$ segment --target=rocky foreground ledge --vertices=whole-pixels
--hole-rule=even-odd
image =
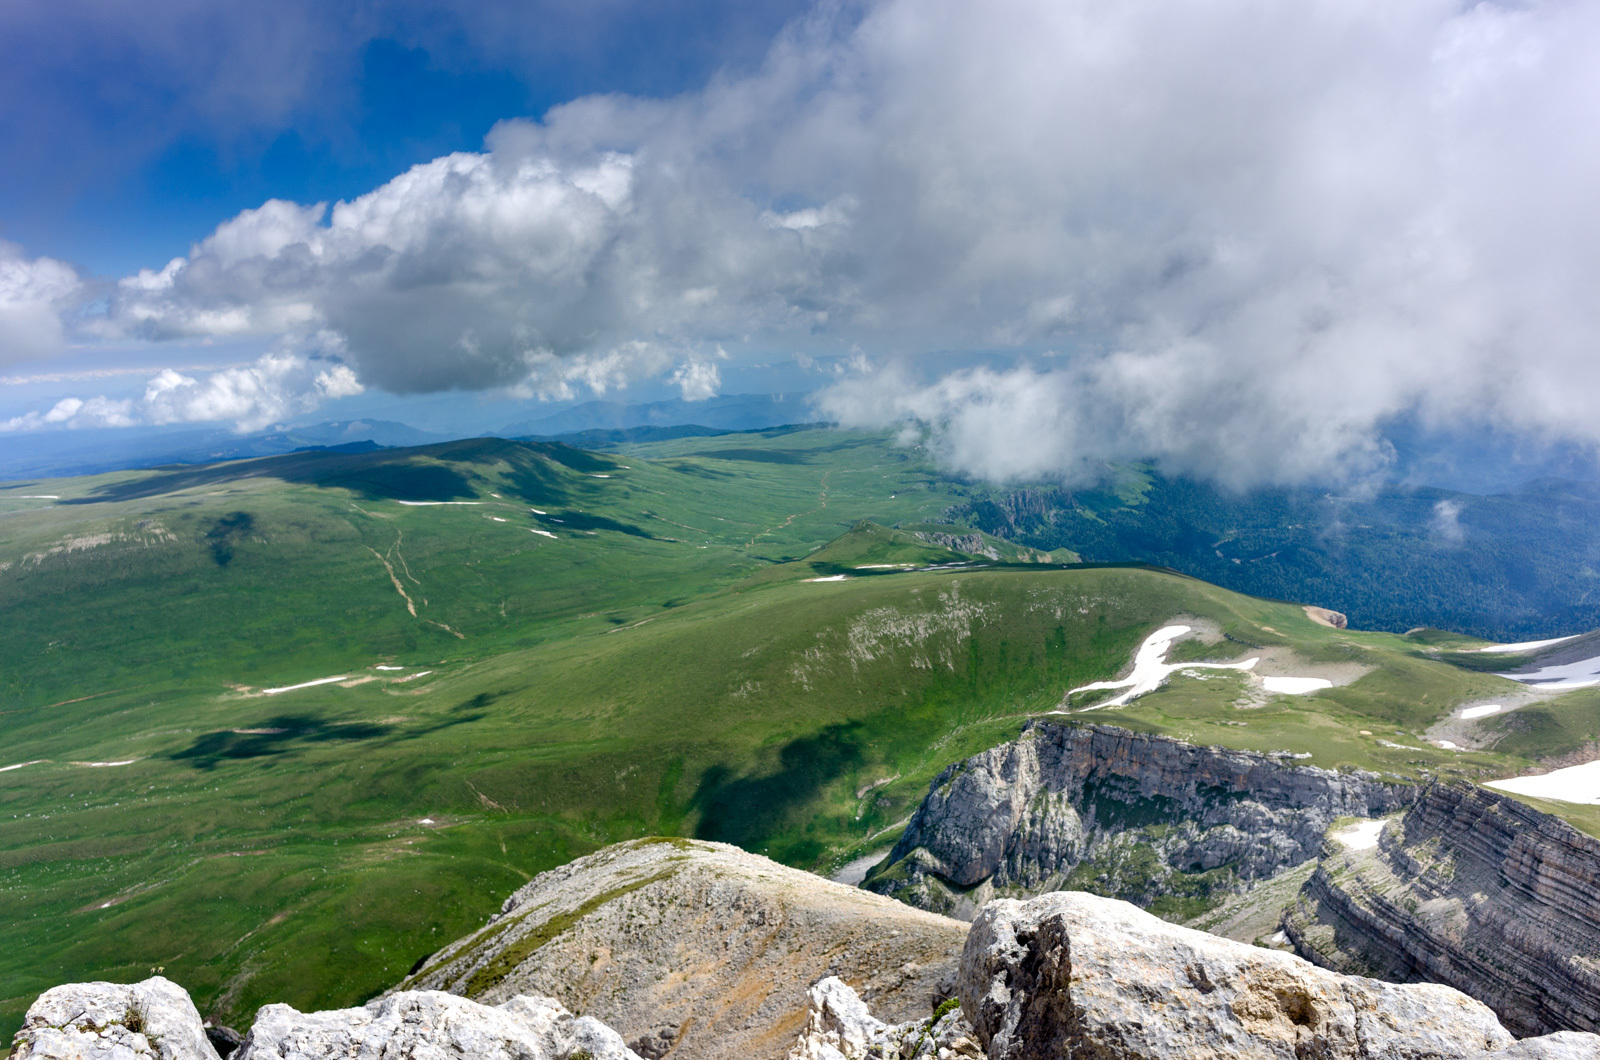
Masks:
[[[435,977],[446,989],[399,989],[360,1008],[303,1014],[283,1005],[266,1005],[230,1060],[652,1060],[727,1055],[730,1041],[750,1060],[1078,1060],[1255,1060],[1600,1060],[1600,1035],[1569,1032],[1516,1042],[1486,1006],[1451,988],[1428,984],[1397,985],[1321,969],[1300,958],[1168,924],[1127,903],[1074,891],[989,903],[968,928],[720,845],[676,841],[619,845],[532,881],[487,928],[447,948],[404,988]],[[221,1060],[188,994],[163,978],[130,985],[95,983],[57,987],[37,999],[16,1039],[16,1060]],[[580,1015],[530,985],[542,981],[587,998]],[[459,993],[484,969],[493,968],[494,988],[475,1001]],[[633,1026],[667,1030],[628,1041],[605,1012]],[[906,1019],[907,1004],[920,991],[922,1013]],[[890,963],[910,951],[927,962]],[[588,978],[581,966],[610,965]]]

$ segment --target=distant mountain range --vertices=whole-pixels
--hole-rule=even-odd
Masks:
[[[449,436],[429,433],[398,422],[364,419],[245,434],[214,427],[157,429],[89,429],[0,436],[0,480],[97,474],[177,463],[199,463],[277,455],[315,447],[341,447],[364,441],[381,447],[421,445],[448,440]]]
[[[278,455],[315,447],[342,447],[365,441],[380,447],[418,446],[452,440],[464,435],[429,432],[396,421],[366,418],[240,434],[219,426],[183,426],[56,430],[0,435],[0,481],[107,473],[177,463],[202,463]],[[671,400],[637,404],[591,401],[546,416],[514,422],[501,429],[478,432],[485,436],[556,438],[581,447],[604,447],[617,444],[774,427],[811,421],[816,418],[804,395],[741,394],[721,396],[698,402]]]
[[[520,421],[508,425],[497,433],[509,437],[550,437],[594,430],[618,430],[650,426],[662,427],[692,425],[734,431],[758,429],[812,421],[818,418],[803,394],[741,394],[720,396],[701,401],[691,402],[678,399],[631,405],[599,401],[587,402],[548,416]]]

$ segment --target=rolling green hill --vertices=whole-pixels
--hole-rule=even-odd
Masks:
[[[361,454],[327,453],[9,486],[0,502],[0,711],[0,983],[0,1033],[8,1034],[36,992],[60,981],[145,975],[152,966],[185,983],[208,1016],[238,1022],[268,999],[309,1007],[354,1003],[402,977],[419,958],[478,923],[529,876],[608,842],[658,832],[727,840],[800,866],[824,868],[889,843],[932,777],[952,761],[1011,737],[1027,717],[1058,708],[1067,689],[1117,673],[1152,629],[1178,618],[1202,632],[1174,649],[1189,660],[1269,651],[1283,664],[1339,674],[1340,686],[1309,696],[1261,696],[1237,673],[1190,679],[1091,718],[1211,743],[1308,755],[1313,763],[1407,774],[1503,775],[1552,749],[1457,755],[1422,746],[1420,732],[1459,703],[1512,688],[1509,682],[1437,658],[1439,638],[1329,629],[1293,605],[1251,598],[1176,574],[1138,567],[1069,567],[966,556],[926,536],[957,497],[931,469],[872,434],[808,431],[682,439],[609,455],[492,439]]]

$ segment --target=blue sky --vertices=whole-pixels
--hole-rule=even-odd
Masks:
[[[666,97],[698,88],[719,71],[744,71],[758,63],[776,33],[802,6],[791,0],[537,2],[324,4],[290,0],[247,13],[246,5],[180,2],[133,6],[106,2],[17,0],[0,14],[0,93],[11,103],[0,114],[0,237],[98,274],[121,275],[184,253],[221,220],[273,197],[312,202],[356,197],[413,165],[453,151],[477,151],[495,122],[539,115],[553,105],[596,92]],[[228,68],[238,65],[249,83],[239,84]]]
[[[1600,374],[1600,6],[1557,0],[1221,0],[1178,6],[1164,0],[821,0],[811,3],[436,3],[412,0],[247,5],[208,0],[16,0],[0,10],[0,433],[216,422],[238,430],[418,402],[554,406],[584,400],[705,399],[732,388],[815,389],[816,414],[863,427],[913,423],[948,466],[986,477],[1092,479],[1112,460],[1143,459],[1227,484],[1351,481],[1395,464],[1385,425],[1404,419],[1436,432],[1502,431],[1595,449]]]

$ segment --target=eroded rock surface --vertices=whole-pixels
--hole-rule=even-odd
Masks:
[[[1124,902],[1078,892],[1058,892],[1027,901],[996,900],[979,913],[965,948],[958,984],[961,1004],[990,1060],[1059,1060],[1070,1057],[1206,1060],[1315,1057],[1325,1060],[1442,1060],[1484,1053],[1500,1056],[1514,1041],[1486,1006],[1451,988],[1431,984],[1397,985],[1329,972],[1291,954],[1270,951],[1169,924]]]
[[[577,1017],[551,998],[519,996],[493,1007],[439,991],[405,991],[350,1009],[303,1013],[281,1003],[262,1007],[235,1060],[389,1060],[396,1057],[487,1060],[640,1060],[614,1031],[591,1017]]]
[[[818,981],[809,991],[810,1006],[804,1031],[788,1055],[788,1060],[908,1060],[920,1057],[941,1060],[980,1060],[984,1055],[961,1009],[951,999],[924,1019],[887,1024],[877,1019],[852,988],[835,976]]]
[[[401,987],[443,989],[491,1004],[521,993],[548,995],[613,1027],[643,1056],[740,1060],[783,1056],[808,1021],[808,987],[831,974],[847,982],[890,1024],[927,1017],[938,1001],[949,997],[968,926],[720,844],[674,839],[622,843],[543,874],[513,894],[485,927],[435,954]]]
[[[1408,811],[1384,830],[1376,847],[1362,850],[1332,848],[1292,907],[1284,925],[1298,952],[1325,967],[1405,982],[1425,980],[1446,983],[1486,1001],[1517,1034],[1600,1029],[1600,843],[1560,820],[1499,794],[1466,784],[1432,784]]]
[[[61,985],[42,994],[29,1009],[14,1042],[13,1060],[136,1060],[143,1057],[164,1060],[219,1060],[207,1038],[203,1022],[187,992],[166,978],[156,976],[135,984],[96,982]]]
[[[1065,887],[1084,887],[1147,905],[1167,897],[1177,909],[1186,898],[1193,905],[1316,858],[1329,825],[1340,816],[1373,817],[1393,812],[1413,800],[1413,787],[1382,782],[1377,776],[1298,766],[1286,758],[1200,746],[1107,726],[1078,726],[1033,722],[1017,740],[955,764],[936,779],[883,868],[870,875],[863,886],[924,908],[969,919],[993,895],[1022,896]]]

